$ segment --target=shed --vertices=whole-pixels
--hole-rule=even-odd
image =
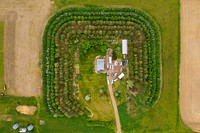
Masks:
[[[24,133],[28,130],[27,129],[23,127],[24,128],[20,128],[19,131],[19,132]]]
[[[91,99],[89,94],[85,96],[85,100],[88,101]]]
[[[15,130],[18,129],[19,125],[17,123],[13,125],[13,129]]]
[[[124,73],[122,73],[117,77],[120,79],[122,79],[124,77]]]
[[[102,89],[101,87],[99,90],[100,93],[103,93],[104,91],[103,87]]]
[[[104,70],[104,60],[106,59],[97,59],[96,64],[96,70],[99,71]]]
[[[33,130],[34,127],[31,123],[27,128],[28,132],[29,131]]]
[[[122,42],[122,54],[128,54],[127,44],[127,40],[125,39],[123,39]]]

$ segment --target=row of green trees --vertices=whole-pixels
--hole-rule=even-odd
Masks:
[[[88,110],[84,107],[74,95],[75,91],[75,86],[73,85],[74,71],[73,64],[74,66],[74,54],[77,49],[81,48],[85,50],[83,46],[80,45],[86,40],[110,39],[115,37],[128,38],[134,43],[134,41],[130,35],[134,35],[135,31],[138,30],[136,25],[140,25],[140,29],[144,31],[146,42],[146,47],[131,52],[136,53],[138,59],[135,58],[131,60],[137,62],[141,60],[144,61],[138,67],[134,67],[134,69],[130,69],[131,76],[136,77],[135,73],[136,69],[142,69],[136,71],[142,71],[140,77],[142,82],[147,80],[148,84],[144,92],[147,98],[146,97],[145,103],[150,106],[154,104],[158,97],[160,89],[160,55],[159,51],[160,39],[158,28],[152,18],[144,12],[139,10],[126,8],[119,9],[113,8],[109,9],[105,8],[68,8],[57,13],[49,20],[44,32],[43,41],[43,81],[44,99],[50,112],[56,116],[62,116],[64,115],[68,117],[81,115],[84,114],[89,114]],[[138,50],[142,50],[143,56],[140,55]],[[132,77],[131,79],[135,81]]]

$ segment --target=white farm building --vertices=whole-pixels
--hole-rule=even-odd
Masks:
[[[104,70],[104,60],[106,59],[97,59],[96,64],[96,69],[97,71],[101,71]]]
[[[122,79],[124,77],[124,73],[122,73],[117,77],[120,79]]]
[[[128,46],[127,41],[128,40],[124,39],[122,41],[122,54],[125,55],[123,54],[127,55],[128,53],[127,44]]]

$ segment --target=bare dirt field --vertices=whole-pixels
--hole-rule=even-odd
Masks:
[[[50,14],[53,8],[53,3],[49,0],[0,0],[0,21],[3,21],[5,25],[4,48],[4,53],[5,60],[4,58],[5,72],[5,81],[8,88],[8,93],[12,95],[25,96],[39,96],[41,93],[41,67],[40,62],[42,43],[42,36],[45,25]]]
[[[180,89],[180,107],[181,115],[182,119],[187,126],[191,128],[195,131],[200,132],[200,1],[198,0],[181,0],[181,58]]]
[[[22,105],[18,106],[17,105],[16,109],[19,113],[27,115],[34,115],[34,114],[37,109],[35,106],[31,106]]]

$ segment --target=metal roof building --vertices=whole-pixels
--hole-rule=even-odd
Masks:
[[[124,73],[122,73],[117,77],[120,79],[122,79],[124,77]]]
[[[96,70],[99,71],[104,70],[104,60],[106,59],[97,59],[96,64]]]
[[[127,41],[128,40],[124,39],[122,41],[122,54],[128,54],[127,51],[128,53],[127,45]]]

